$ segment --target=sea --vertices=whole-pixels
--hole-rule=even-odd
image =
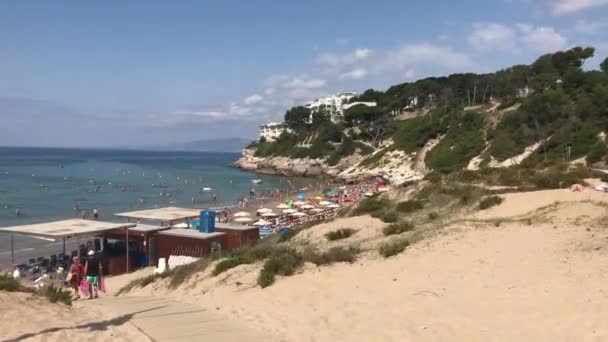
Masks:
[[[260,175],[235,168],[229,165],[240,157],[238,153],[182,152],[126,150],[35,148],[0,147],[0,227],[4,227],[80,217],[82,210],[87,210],[90,216],[94,208],[98,210],[101,220],[124,221],[113,216],[114,213],[168,206],[179,206],[200,209],[237,206],[239,196],[247,195],[253,186],[257,193],[275,188],[286,189],[292,184],[296,187],[304,187],[315,181],[309,178]],[[51,249],[61,243],[28,237],[14,236],[14,244],[20,258],[32,257],[38,248]],[[10,260],[10,236],[0,234],[0,266]],[[251,179],[262,179],[262,184],[252,184]],[[202,187],[212,187],[212,192],[201,192]],[[216,194],[217,200],[212,199],[211,194]]]

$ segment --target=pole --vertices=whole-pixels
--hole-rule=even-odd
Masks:
[[[14,234],[11,234],[11,266],[13,266],[15,265],[14,254]]]
[[[126,273],[130,272],[129,271],[129,239],[128,228],[126,228]]]
[[[59,261],[59,259],[58,262],[60,262],[63,267],[67,267],[69,265],[69,261],[67,264],[64,262],[66,253],[66,241],[64,236],[63,239],[63,244],[62,248],[63,260]],[[71,258],[70,259],[71,261]]]

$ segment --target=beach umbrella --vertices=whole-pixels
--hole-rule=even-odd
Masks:
[[[247,217],[240,217],[233,220],[236,222],[248,222],[252,220],[251,218]]]
[[[292,214],[289,216],[298,217],[306,216],[308,215],[302,212],[297,212]]]
[[[365,196],[370,197],[374,196],[374,193],[372,192],[367,192],[366,191]]]
[[[281,212],[289,214],[297,212],[297,210],[293,209],[286,209]]]
[[[293,203],[293,205],[300,206],[306,204],[306,202],[301,201],[297,201]]]
[[[274,217],[278,215],[275,213],[270,212],[266,212],[264,213],[260,216],[267,217]]]
[[[316,196],[315,199],[321,201],[319,200],[323,200],[323,197],[319,196]]]
[[[314,208],[310,210],[313,212],[321,212],[326,210],[322,208],[321,208]]]
[[[172,228],[188,228],[188,224],[186,223],[180,223],[172,226],[174,227]]]
[[[316,208],[312,205],[308,204],[304,205],[300,208],[307,209],[311,209]]]
[[[266,208],[261,208],[256,211],[259,213],[268,213],[272,212],[272,209]]]
[[[391,189],[387,187],[379,187],[378,190],[378,192],[387,192]]]
[[[304,200],[305,198],[305,194],[303,193],[299,193],[297,196],[298,199],[300,200]]]
[[[326,207],[330,208],[340,208],[340,205],[336,204],[331,204]]]
[[[260,220],[253,223],[252,225],[257,226],[264,226],[269,225],[272,223],[263,219],[260,219]]]
[[[290,206],[286,204],[282,203],[276,206],[278,207],[275,208],[281,209],[285,209],[290,208]]]
[[[318,203],[321,205],[326,206],[327,206],[333,203],[329,201],[322,201]]]
[[[242,211],[240,212],[238,212],[234,214],[234,217],[243,217],[250,216],[250,213]]]

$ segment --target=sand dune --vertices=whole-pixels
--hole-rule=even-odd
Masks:
[[[383,259],[372,249],[354,264],[338,264],[327,267],[306,266],[304,271],[294,276],[280,279],[265,290],[254,285],[260,265],[249,265],[238,267],[214,278],[208,276],[208,270],[177,290],[169,290],[161,284],[155,284],[130,294],[176,296],[219,310],[283,341],[601,341],[608,340],[608,327],[604,321],[608,313],[608,292],[605,288],[608,268],[608,231],[605,227],[606,208],[595,200],[604,200],[604,194],[592,192],[576,193],[557,190],[505,195],[506,200],[502,205],[476,214],[475,218],[513,217],[531,213],[516,220],[505,220],[500,224],[475,220],[446,226],[435,237],[419,242],[396,257]],[[360,230],[352,238],[369,239],[379,234],[382,224],[369,217],[339,219],[304,232],[299,238],[321,243],[324,232],[343,226]],[[557,200],[565,203],[551,206]]]

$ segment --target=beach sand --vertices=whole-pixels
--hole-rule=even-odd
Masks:
[[[548,340],[569,341],[608,341],[608,326],[604,321],[608,313],[608,293],[605,289],[608,267],[608,231],[605,227],[607,195],[593,192],[573,193],[562,190],[552,190],[507,195],[504,204],[475,215],[477,219],[484,218],[492,221],[456,221],[441,230],[433,237],[417,243],[398,256],[384,259],[374,250],[367,252],[355,264],[337,264],[327,267],[305,266],[303,271],[291,277],[280,277],[274,285],[264,289],[256,287],[256,278],[261,265],[243,265],[216,277],[209,277],[209,269],[178,289],[170,290],[160,282],[134,291],[128,295],[167,295],[195,302],[205,307],[215,307],[222,313],[237,318],[252,327],[286,341],[540,341]],[[373,240],[382,224],[368,216],[336,220],[305,232],[312,241],[320,241],[324,231],[344,225],[360,231],[349,239]],[[503,218],[525,215],[521,220],[508,220]],[[566,203],[552,205],[557,199]],[[494,223],[502,217],[502,224]]]
[[[128,316],[126,312],[121,316],[112,315],[83,302],[75,302],[73,307],[48,302],[47,300],[31,294],[21,293],[12,293],[0,292],[0,341],[4,342],[55,341],[61,342],[72,341],[107,341],[128,342],[137,341],[145,342],[150,340],[128,323]]]

